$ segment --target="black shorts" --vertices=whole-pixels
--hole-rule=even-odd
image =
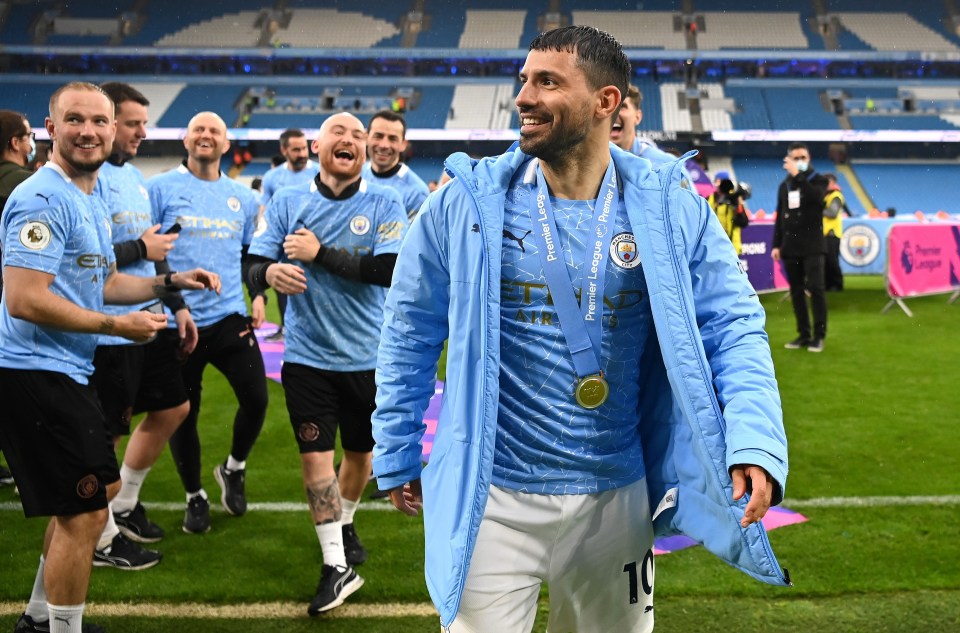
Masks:
[[[372,451],[374,444],[372,433],[371,417],[375,408],[376,387],[373,370],[356,372],[338,372],[322,370],[295,363],[284,363],[281,370],[281,377],[286,396],[286,404],[293,429],[301,453],[333,451],[335,447],[336,434],[339,425],[342,447],[346,450],[364,453]]]
[[[177,330],[168,329],[163,331],[152,341],[144,345],[114,345],[97,347],[94,359],[95,370],[91,382],[98,394],[105,414],[108,435],[115,437],[130,434],[131,417],[145,411],[160,411],[178,406],[188,400],[177,355],[180,342]]]
[[[105,433],[103,413],[95,391],[91,386],[78,383],[66,375],[56,372],[0,368],[0,401],[6,402],[6,410],[0,418],[0,443],[19,490],[24,513],[27,517],[40,516],[65,516],[96,511],[107,507],[106,486],[119,480],[119,470],[112,444]]]

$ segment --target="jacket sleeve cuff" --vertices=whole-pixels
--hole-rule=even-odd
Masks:
[[[769,453],[761,449],[744,449],[733,452],[728,458],[728,469],[733,466],[742,464],[760,466],[770,474],[776,484],[771,505],[777,505],[783,500],[785,492],[785,486],[787,474],[785,464]]]
[[[420,478],[422,470],[422,466],[416,466],[402,471],[381,475],[376,473],[376,468],[374,469],[377,477],[377,481],[378,489],[384,491],[393,489]]]

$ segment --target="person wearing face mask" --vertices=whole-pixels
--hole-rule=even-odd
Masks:
[[[825,295],[824,271],[826,250],[823,232],[824,199],[827,189],[827,180],[812,168],[808,147],[801,143],[793,143],[782,163],[787,175],[779,188],[771,256],[774,261],[782,261],[788,282],[797,325],[798,337],[785,345],[787,349],[806,349],[812,352],[822,352],[827,326],[827,305]],[[809,292],[813,321],[812,331],[806,292]]]
[[[360,121],[350,113],[338,113],[325,120],[313,145],[321,167],[318,176],[311,183],[285,188],[274,196],[263,215],[264,229],[254,237],[245,274],[248,283],[259,292],[269,286],[290,296],[282,379],[289,416],[299,448],[304,485],[323,556],[321,579],[307,612],[313,616],[337,607],[364,583],[353,567],[364,563],[368,555],[355,530],[353,518],[371,471],[373,441],[371,425],[375,394],[374,371],[385,296],[408,221],[400,194],[376,180],[360,177],[368,138]],[[338,428],[344,453],[338,476],[334,469],[334,449]]]

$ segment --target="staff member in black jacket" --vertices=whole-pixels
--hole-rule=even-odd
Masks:
[[[784,346],[789,349],[805,348],[812,352],[821,352],[824,348],[827,320],[827,307],[824,286],[825,243],[823,237],[822,219],[827,182],[811,166],[808,148],[804,144],[796,143],[791,145],[782,165],[788,175],[781,184],[778,192],[777,211],[771,255],[775,261],[782,260],[789,286],[799,337]],[[812,336],[805,291],[810,295],[813,318]]]

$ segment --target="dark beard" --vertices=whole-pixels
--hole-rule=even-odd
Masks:
[[[291,166],[294,171],[299,171],[305,168],[308,161],[307,157],[302,159],[298,159],[290,162]]]
[[[93,173],[97,172],[106,160],[108,157],[90,162],[83,162],[75,161],[66,157],[62,157],[65,162],[71,167],[78,172],[89,173]]]
[[[587,127],[585,122],[576,122],[584,125],[577,125],[567,126],[563,129],[538,141],[526,138],[522,134],[519,142],[520,150],[527,154],[534,156],[547,163],[554,163],[563,162],[570,149],[578,145],[587,138]]]

